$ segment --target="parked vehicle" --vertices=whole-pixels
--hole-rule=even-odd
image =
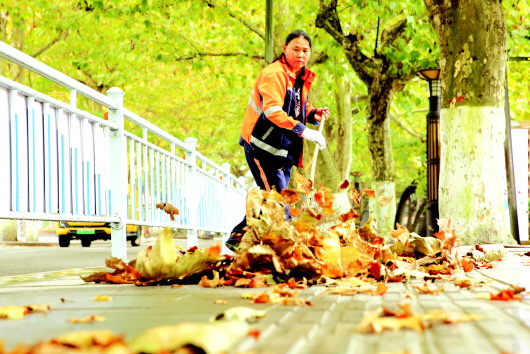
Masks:
[[[82,247],[90,247],[92,240],[110,240],[111,236],[111,227],[110,223],[96,222],[89,223],[85,222],[69,222],[61,221],[56,223],[56,232],[58,236],[60,247],[69,247],[71,239],[80,239]],[[137,225],[126,225],[127,240],[130,241],[132,246],[139,246],[141,238],[141,227]]]

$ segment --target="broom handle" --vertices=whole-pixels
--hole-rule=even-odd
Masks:
[[[312,162],[310,175],[310,179],[314,184],[314,180],[316,169],[316,163],[318,155],[320,149],[320,145],[317,143],[315,147]],[[322,133],[325,120],[325,119],[322,115],[322,117],[319,128],[319,132]]]

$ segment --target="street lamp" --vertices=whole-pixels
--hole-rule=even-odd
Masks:
[[[438,191],[440,166],[440,129],[439,127],[440,121],[441,85],[440,74],[440,69],[436,68],[430,68],[418,71],[417,74],[421,79],[428,81],[429,85],[429,111],[427,115],[427,201],[426,214],[427,236],[431,236],[438,231],[437,219],[439,218]]]

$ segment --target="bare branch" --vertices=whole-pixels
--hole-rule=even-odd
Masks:
[[[389,116],[393,122],[405,131],[411,135],[419,139],[423,143],[427,142],[426,141],[426,136],[420,133],[418,133],[413,130],[409,127],[407,126],[401,121],[395,115],[389,114]],[[425,110],[417,110],[412,113],[417,113],[427,111]]]
[[[344,34],[341,25],[337,10],[337,0],[326,1],[320,1],[320,7],[316,22],[316,28],[322,28],[336,40],[343,48],[352,66],[362,81],[368,84],[372,79],[367,66],[365,62],[370,59],[359,49],[359,41],[357,33]]]
[[[261,30],[260,32],[259,28],[253,25],[249,22],[243,17],[237,15],[230,10],[227,6],[222,6],[227,9],[229,15],[233,18],[240,22],[245,26],[262,38],[264,41],[265,39],[265,35]],[[213,8],[217,6],[213,1],[209,0],[203,0],[207,5]]]
[[[378,52],[382,52],[385,47],[392,44],[402,33],[405,28],[407,24],[407,20],[408,19],[404,18],[392,26],[389,27],[383,30],[381,34],[381,50]]]
[[[58,35],[47,44],[32,54],[32,57],[36,58],[37,57],[49,49],[58,42],[62,39],[67,37],[68,35],[68,30],[61,30]]]
[[[184,57],[176,58],[175,61],[185,61],[192,60],[198,57],[211,56],[215,57],[244,56],[255,59],[264,59],[264,55],[251,55],[247,53],[239,53],[235,52],[229,53],[231,52],[225,53],[214,53],[198,52],[191,55]]]

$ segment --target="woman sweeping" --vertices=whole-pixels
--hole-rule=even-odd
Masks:
[[[314,108],[307,99],[315,74],[306,68],[312,49],[311,37],[301,29],[289,33],[283,46],[283,52],[279,57],[260,72],[251,94],[241,130],[240,144],[244,149],[247,162],[257,185],[262,189],[268,191],[274,188],[279,192],[288,186],[293,166],[302,167],[303,139],[318,143],[321,149],[326,147],[326,140],[320,132],[306,127],[307,122],[318,126],[322,119],[328,118],[330,113],[328,108]],[[246,229],[246,216],[232,231],[225,245],[232,250],[236,250]]]

